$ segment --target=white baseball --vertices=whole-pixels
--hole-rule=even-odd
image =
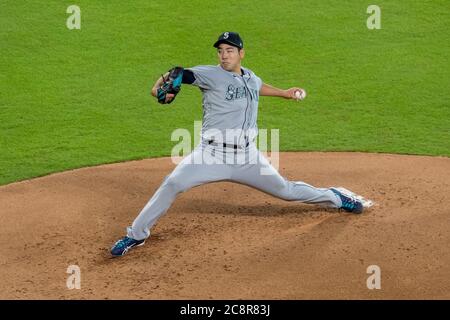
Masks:
[[[300,90],[298,90],[295,92],[295,96],[296,98],[301,100],[305,98],[305,92]]]

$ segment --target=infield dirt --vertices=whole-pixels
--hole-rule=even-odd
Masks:
[[[316,206],[281,200],[245,186],[228,182],[213,183],[194,188],[180,195],[164,217],[160,219],[147,243],[121,258],[110,258],[109,249],[114,242],[125,234],[125,230],[174,166],[168,157],[100,166],[64,172],[0,187],[0,299],[419,299],[450,299],[450,158],[437,157],[354,153],[280,153],[280,173],[291,180],[300,180],[319,187],[342,186],[374,200],[376,205],[359,216]],[[377,265],[381,270],[381,290],[369,290],[366,285],[367,267]],[[68,265],[79,265],[81,272],[81,289],[69,290],[66,285]]]

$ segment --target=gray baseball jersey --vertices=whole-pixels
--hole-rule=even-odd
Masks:
[[[194,73],[195,81],[191,84],[197,86],[201,89],[203,96],[203,109],[202,138],[207,140],[212,139],[216,141],[242,145],[248,141],[253,141],[257,135],[257,123],[259,92],[263,83],[261,79],[250,70],[242,67],[243,74],[242,75],[224,70],[220,65],[215,66],[209,65],[202,65],[186,69]],[[217,137],[216,131],[219,131],[219,137]],[[236,132],[238,132],[238,139],[236,139]]]

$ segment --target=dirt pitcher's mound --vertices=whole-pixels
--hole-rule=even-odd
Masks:
[[[450,158],[354,153],[281,153],[280,158],[280,173],[292,180],[301,180],[316,186],[343,186],[374,200],[377,205],[360,216],[303,204],[280,200],[248,187],[227,182],[209,184],[183,192],[153,230],[153,235],[146,245],[132,251],[125,257],[113,259],[109,257],[109,247],[119,238],[168,173],[175,167],[168,158],[153,159],[81,169],[0,187],[0,299],[16,298],[159,299],[334,299],[427,298],[450,299]],[[81,272],[81,289],[68,290],[66,281],[70,275],[66,273],[69,265],[79,265]],[[381,289],[368,290],[368,268],[373,264],[381,269]]]

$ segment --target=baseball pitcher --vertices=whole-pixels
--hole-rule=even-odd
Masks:
[[[271,96],[302,101],[306,96],[305,90],[297,87],[283,90],[264,83],[254,72],[240,65],[245,55],[243,41],[237,32],[224,32],[213,45],[217,50],[219,65],[209,65],[197,66],[190,68],[175,67],[157,80],[152,90],[152,95],[162,104],[171,103],[180,91],[182,83],[199,87],[203,96],[203,117],[201,133],[201,141],[189,155],[184,158],[173,171],[164,180],[161,185],[133,222],[127,229],[127,235],[116,242],[110,251],[113,256],[122,256],[132,248],[142,245],[150,235],[150,229],[169,208],[179,194],[189,189],[203,184],[220,181],[230,181],[247,185],[274,196],[286,200],[337,208],[354,213],[361,213],[366,205],[365,199],[343,188],[317,188],[300,181],[289,181],[280,175],[256,147],[258,103],[260,96]]]

